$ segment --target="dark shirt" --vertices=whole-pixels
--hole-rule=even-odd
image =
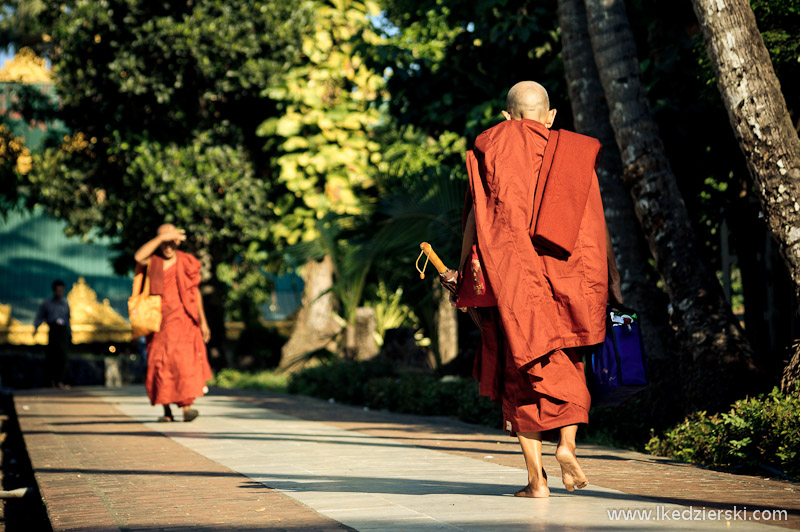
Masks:
[[[52,298],[44,301],[40,306],[35,319],[34,326],[37,330],[42,323],[46,322],[49,326],[58,325],[66,326],[67,330],[71,333],[70,322],[70,310],[67,302],[64,298],[58,299]]]

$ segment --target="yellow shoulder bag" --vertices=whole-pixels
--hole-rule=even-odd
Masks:
[[[138,271],[135,275],[133,283],[132,295],[128,300],[129,319],[132,327],[132,337],[134,338],[151,334],[160,330],[161,320],[161,297],[158,295],[150,295],[150,273],[149,268],[144,271]]]

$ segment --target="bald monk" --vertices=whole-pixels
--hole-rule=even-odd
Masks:
[[[160,330],[149,337],[147,347],[148,358],[147,362],[146,389],[152,405],[163,404],[164,414],[157,421],[170,422],[175,420],[170,407],[171,402],[183,409],[183,420],[187,422],[195,419],[199,414],[197,410],[190,408],[196,398],[204,394],[206,383],[212,376],[206,353],[206,344],[211,338],[199,289],[200,279],[200,262],[193,255],[177,250],[181,243],[186,240],[185,231],[170,224],[163,224],[158,228],[157,236],[141,246],[134,256],[137,264],[137,272],[148,268],[151,281],[151,294],[161,296],[162,320]]]
[[[521,497],[549,497],[547,477],[542,465],[542,437],[558,434],[557,456],[564,485],[569,492],[589,484],[576,456],[576,434],[580,423],[588,423],[590,400],[581,359],[587,348],[604,341],[607,301],[622,303],[619,278],[606,226],[595,168],[600,145],[597,140],[567,131],[551,131],[556,114],[542,85],[528,80],[511,87],[503,114],[505,121],[481,133],[467,157],[470,186],[464,211],[461,266],[465,265],[473,243],[477,243],[486,281],[496,296],[497,307],[480,308],[482,340],[474,371],[482,394],[502,403],[505,430],[518,437],[528,470],[528,485],[514,494]]]

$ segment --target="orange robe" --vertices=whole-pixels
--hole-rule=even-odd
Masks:
[[[151,294],[161,295],[162,319],[160,330],[149,338],[147,349],[148,354],[146,388],[152,405],[176,403],[180,406],[189,406],[195,398],[203,395],[206,383],[212,376],[201,332],[197,294],[200,281],[200,262],[190,254],[178,251],[178,257],[174,265],[167,269],[163,269],[163,259],[155,255],[150,259]]]
[[[465,207],[465,216],[474,206],[478,246],[485,273],[499,306],[482,310],[482,344],[476,360],[475,373],[481,393],[503,402],[504,427],[512,433],[549,430],[567,425],[588,422],[590,399],[580,358],[583,347],[602,343],[605,335],[605,314],[608,292],[608,278],[604,213],[594,169],[600,146],[597,140],[566,131],[551,131],[539,122],[525,119],[505,121],[482,133],[476,140],[475,149],[467,154],[470,190]]]

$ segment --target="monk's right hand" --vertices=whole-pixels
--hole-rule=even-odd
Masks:
[[[186,232],[184,229],[176,228],[169,231],[162,233],[160,236],[163,242],[167,242],[172,241],[178,243],[182,242],[186,240]]]
[[[439,279],[443,287],[450,291],[451,294],[455,294],[457,292],[458,284],[458,271],[451,269],[447,269],[444,273],[440,275]]]

